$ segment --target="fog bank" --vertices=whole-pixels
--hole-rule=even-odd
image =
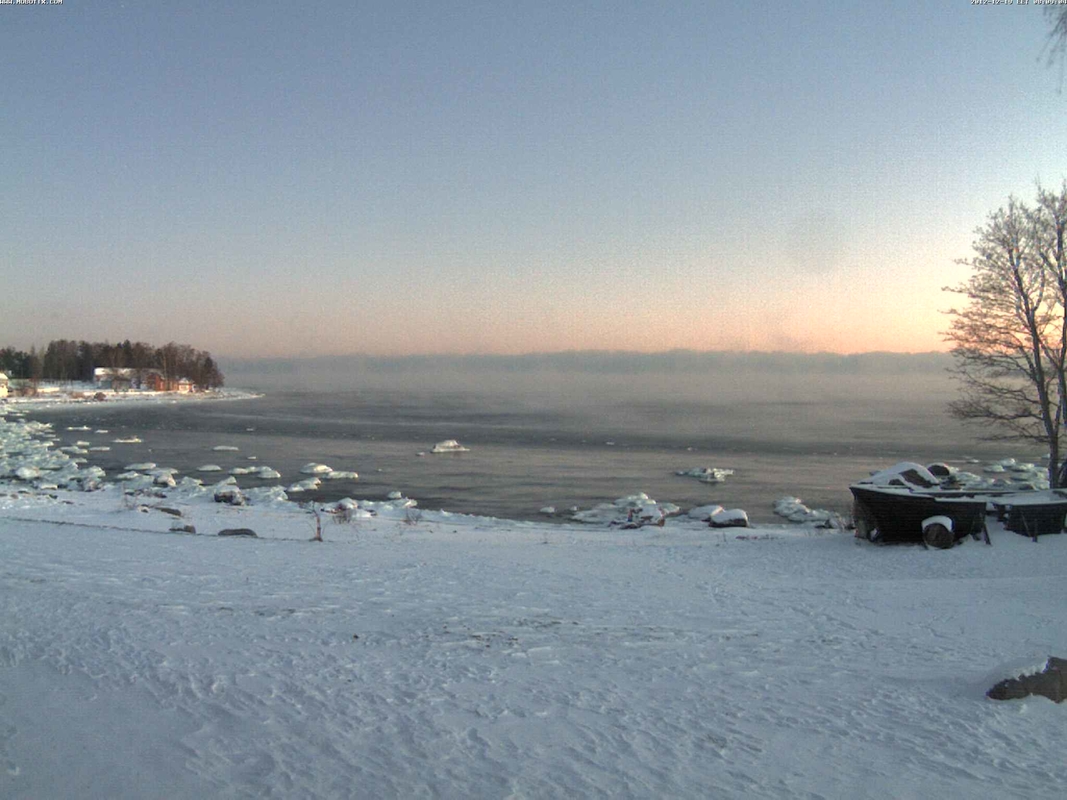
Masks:
[[[954,395],[956,388],[947,371],[952,359],[945,353],[869,353],[849,355],[823,354],[707,352],[678,350],[659,353],[581,351],[510,356],[484,355],[447,355],[395,357],[329,356],[319,358],[223,360],[222,365],[229,386],[267,391],[276,390],[330,391],[372,389],[484,394],[569,395],[576,401],[595,400],[616,392],[659,399],[739,401],[810,402],[832,399],[948,400]]]

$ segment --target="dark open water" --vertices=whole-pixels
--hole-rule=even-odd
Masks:
[[[32,417],[52,421],[65,443],[81,440],[112,447],[108,453],[93,453],[90,460],[115,474],[133,462],[150,461],[211,481],[221,476],[195,472],[201,464],[214,463],[223,467],[265,465],[281,471],[282,481],[265,482],[239,476],[241,486],[288,484],[302,478],[298,468],[312,460],[361,474],[358,481],[325,482],[317,494],[294,495],[294,499],[380,498],[397,489],[426,508],[534,520],[543,506],[584,508],[640,491],[684,507],[713,503],[745,509],[754,521],[775,521],[770,504],[781,495],[797,495],[810,506],[848,511],[848,483],[900,460],[965,462],[969,458],[990,459],[1010,455],[1037,461],[1042,455],[1020,447],[980,445],[974,432],[947,418],[944,404],[952,396],[939,378],[896,379],[888,389],[867,382],[781,378],[771,384],[710,391],[704,385],[672,380],[634,382],[618,376],[587,377],[563,385],[526,377],[527,384],[456,388],[424,385],[313,392],[272,391],[257,400],[112,407],[103,404],[32,413]],[[674,471],[704,466],[733,469],[737,472],[720,485],[706,485]],[[465,454],[417,456],[442,439],[457,439],[472,450]],[[113,438],[137,434],[144,444],[113,444]],[[215,445],[237,446],[238,452],[213,452]],[[67,431],[88,424],[93,431]]]

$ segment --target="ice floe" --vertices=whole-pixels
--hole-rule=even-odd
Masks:
[[[298,493],[308,491],[313,491],[319,488],[321,482],[318,478],[313,477],[293,483],[289,486],[286,491],[292,493]]]
[[[715,484],[724,482],[726,478],[734,474],[736,470],[730,469],[708,467],[704,467],[698,467],[687,470],[680,470],[675,473],[678,476],[691,477],[695,478],[704,483]]]
[[[450,453],[469,452],[469,448],[462,445],[457,441],[453,439],[449,439],[438,442],[434,445],[430,452],[435,454]]]
[[[330,470],[332,471],[323,474],[323,478],[327,480],[355,480],[359,478],[358,473],[351,471]]]

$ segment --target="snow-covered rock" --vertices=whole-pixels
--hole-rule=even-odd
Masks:
[[[726,509],[713,514],[710,519],[710,525],[715,528],[738,527],[749,527],[749,522],[747,513],[741,509]]]

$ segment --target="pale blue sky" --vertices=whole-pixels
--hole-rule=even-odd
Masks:
[[[812,3],[95,2],[66,0],[59,6],[0,6],[0,47],[6,68],[0,99],[0,345],[38,346],[53,338],[178,340],[223,356],[521,352],[576,349],[924,350],[938,348],[949,298],[938,291],[966,274],[952,259],[968,256],[973,229],[1012,192],[1029,199],[1036,179],[1057,186],[1066,174],[1067,96],[1040,57],[1049,25],[1038,6],[972,6],[968,0]]]

